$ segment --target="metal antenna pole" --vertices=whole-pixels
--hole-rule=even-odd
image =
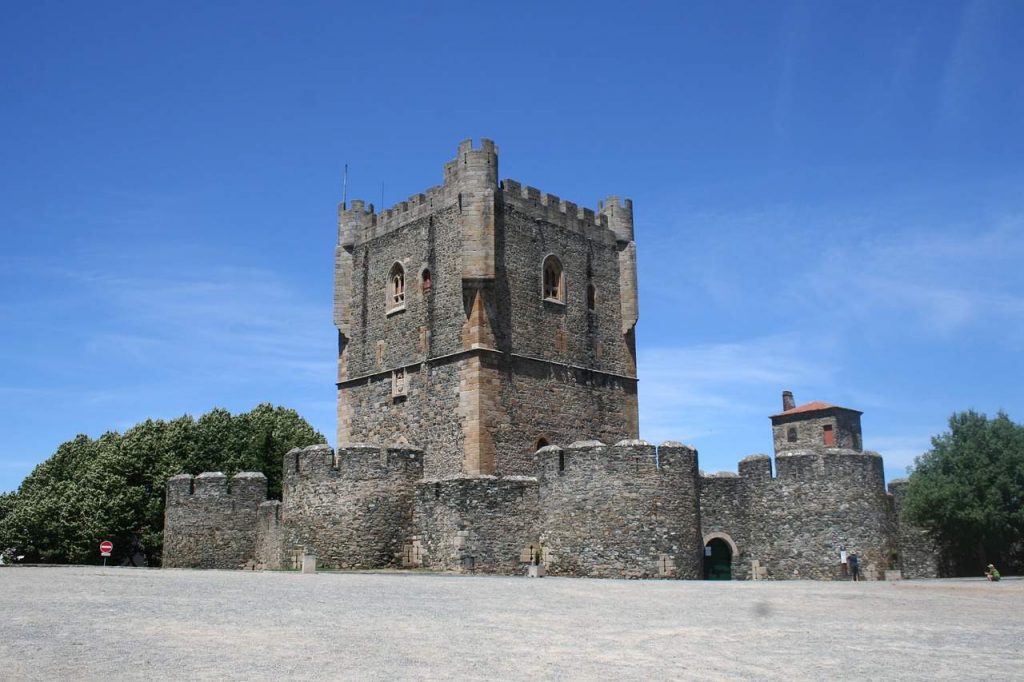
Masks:
[[[343,186],[343,204],[347,209],[347,189],[348,169],[348,165],[346,164],[344,165]]]

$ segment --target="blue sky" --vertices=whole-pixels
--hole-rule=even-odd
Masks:
[[[768,415],[779,410],[781,391],[864,410],[865,446],[883,452],[889,478],[901,474],[955,410],[1005,411],[1024,420],[1021,355],[1024,350],[1024,40],[1024,3],[979,1],[911,3],[389,3],[105,3],[20,3],[8,6],[0,30],[0,361],[0,490],[11,489],[65,439],[223,406],[241,412],[264,400],[295,408],[330,438],[334,431],[334,332],[331,322],[331,264],[343,164],[350,164],[350,197],[390,205],[441,180],[441,166],[462,138],[491,137],[501,146],[501,173],[586,206],[615,193],[635,200],[641,290],[640,353],[641,436],[653,441],[675,438],[697,446],[704,470],[734,469],[738,458],[771,449]]]

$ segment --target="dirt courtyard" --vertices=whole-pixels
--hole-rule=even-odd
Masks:
[[[299,573],[163,570],[84,567],[0,568],[0,679],[343,679],[347,680],[706,679],[1024,679],[1024,580],[985,581],[969,580],[884,583],[643,581],[452,576],[416,573]]]

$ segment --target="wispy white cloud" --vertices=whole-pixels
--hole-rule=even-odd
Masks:
[[[752,426],[765,416],[766,405],[776,405],[780,390],[798,385],[822,385],[831,381],[832,367],[816,349],[824,348],[805,336],[793,334],[750,339],[736,342],[642,349],[638,358],[642,436],[653,441],[698,439],[716,432],[736,429],[739,424]]]
[[[914,230],[892,231],[869,241],[839,243],[832,246],[824,260],[801,274],[793,294],[811,302],[842,301],[841,316],[858,323],[883,318],[903,329],[916,327],[923,333],[953,334],[973,322],[999,320],[1019,329],[1024,323],[1024,295],[1020,287],[1019,263],[1024,255],[1024,217],[1013,216],[987,224],[961,229],[930,232]]]
[[[323,301],[309,301],[275,273],[257,269],[215,268],[198,273],[179,272],[148,275],[110,275],[95,271],[65,271],[63,275],[88,290],[87,295],[107,319],[88,340],[88,351],[144,366],[179,365],[181,370],[230,373],[253,371],[294,378],[319,379],[331,375],[333,363],[330,353],[332,337],[329,319],[325,318]]]

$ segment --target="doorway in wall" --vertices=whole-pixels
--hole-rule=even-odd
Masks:
[[[731,580],[731,573],[732,551],[730,546],[723,538],[713,538],[705,545],[704,560],[704,579],[709,580]]]

